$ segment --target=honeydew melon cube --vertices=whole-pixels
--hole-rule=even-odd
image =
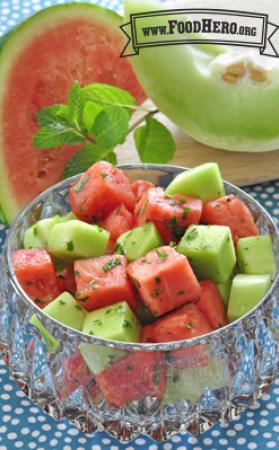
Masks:
[[[271,236],[267,235],[260,236],[243,238],[238,240],[237,249],[237,260],[240,272],[246,274],[270,274],[272,278],[276,272],[275,257],[273,252]]]
[[[225,306],[229,305],[228,304],[230,293],[232,282],[232,278],[229,278],[228,280],[223,283],[217,283],[217,286],[222,299]]]
[[[177,193],[199,198],[205,202],[214,200],[225,195],[225,191],[223,182],[218,164],[209,162],[184,172],[176,176],[166,189],[166,193],[171,194],[175,194]]]
[[[78,303],[73,296],[68,293],[69,292],[64,292],[44,308],[44,312],[49,316],[61,323],[72,328],[80,331],[82,330],[84,321],[87,313]],[[44,338],[48,349],[50,352],[54,352],[60,345],[58,341],[49,333],[35,314],[30,318],[30,323],[34,325],[40,332]]]
[[[150,222],[126,232],[119,237],[116,244],[115,251],[120,254],[125,255],[128,261],[133,261],[145,255],[150,251],[154,249],[163,245],[163,243],[160,235],[154,224]]]
[[[55,217],[40,220],[34,224],[28,229],[25,231],[24,238],[24,246],[26,249],[35,248],[43,248],[47,247],[49,236],[52,229],[56,224],[60,222],[60,216],[56,215]]]
[[[242,317],[257,305],[261,300],[267,292],[271,286],[271,275],[259,275],[239,274],[234,277],[232,284],[229,301],[228,308],[228,318],[230,322],[232,322]]]
[[[194,225],[187,229],[183,237],[177,247],[177,251],[187,257],[195,273],[199,279],[210,279],[217,283],[224,283],[229,279],[236,264],[236,256],[230,228],[225,226],[216,226]]]
[[[87,334],[109,340],[125,342],[139,342],[141,331],[141,325],[127,303],[125,302],[119,302],[119,303],[93,311],[93,312],[88,313],[82,331]],[[80,348],[81,352],[89,368],[93,373],[98,374],[114,361],[124,356],[126,352],[116,349],[98,345],[81,343]]]
[[[87,258],[101,256],[105,254],[109,240],[110,233],[96,225],[91,225],[78,220],[71,220],[71,221],[56,224],[52,229],[50,235],[47,248],[51,255],[66,261],[71,261],[75,259]]]

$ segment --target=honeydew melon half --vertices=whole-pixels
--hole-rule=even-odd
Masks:
[[[134,95],[139,103],[146,97],[136,78],[129,61],[119,57],[125,43],[125,37],[119,27],[123,19],[114,12],[86,3],[71,3],[51,7],[36,14],[21,24],[2,39],[0,45],[0,203],[7,220],[11,221],[20,208],[41,192],[61,179],[66,162],[72,157],[77,148],[67,146],[60,149],[43,151],[33,148],[32,144],[33,136],[37,129],[35,117],[37,111],[43,107],[59,103],[65,103],[70,88],[76,79],[82,85],[97,82],[108,83],[128,90]]]
[[[179,127],[196,140],[208,145],[227,150],[257,152],[279,149],[279,62],[277,58],[260,55],[258,50],[241,49],[236,47],[225,47],[218,45],[192,45],[188,44],[145,48],[141,48],[138,55],[130,57],[139,79],[147,93],[161,111],[166,115]],[[208,2],[196,1],[172,2],[168,4],[153,0],[125,0],[125,15],[128,23],[130,14],[181,7],[195,8],[208,7]],[[249,8],[246,2],[235,0],[233,9]],[[222,8],[232,9],[231,2],[222,1]],[[220,2],[212,0],[210,8],[220,8]],[[148,18],[141,20],[141,27],[148,26]],[[267,12],[266,2],[261,2],[261,11]],[[249,2],[251,12],[257,10],[253,2]],[[269,6],[271,0],[266,0]]]

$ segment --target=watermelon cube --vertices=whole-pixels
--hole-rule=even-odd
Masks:
[[[136,219],[134,215],[130,211],[129,213],[128,209],[122,204],[115,209],[103,220],[99,220],[99,225],[110,233],[109,249],[112,253],[115,245],[116,241],[123,233],[127,232],[136,226]]]
[[[201,295],[199,300],[197,304],[198,309],[202,312],[214,330],[222,327],[228,324],[227,316],[223,301],[219,292],[218,288],[215,283],[210,280],[205,280],[200,282],[201,288]]]
[[[91,311],[123,301],[127,302],[134,311],[136,307],[135,294],[127,273],[127,261],[125,257],[121,255],[109,255],[101,257],[74,261],[74,267],[77,286],[77,292],[76,297],[79,302],[87,311]]]
[[[204,314],[200,310],[196,304],[189,303],[163,317],[157,320],[152,326],[153,330],[152,335],[153,341],[158,343],[163,342],[170,342],[193,338],[213,331],[213,328]]]
[[[188,302],[197,301],[200,295],[200,287],[198,282],[187,259],[182,255],[178,254],[175,249],[167,246],[164,246],[150,252],[145,256],[131,263],[128,267],[128,272],[143,302],[154,316],[158,317],[181,306]]]
[[[105,230],[96,225],[91,225],[78,220],[71,220],[71,221],[54,225],[49,236],[48,247],[49,252],[56,257],[66,261],[72,261],[78,258],[86,258],[100,256],[105,254],[109,240],[109,233]]]
[[[150,352],[138,351],[130,354],[126,357],[114,362],[111,367],[96,376],[96,382],[98,387],[108,402],[111,406],[120,407],[131,401],[143,399],[147,396],[162,398],[166,384],[166,371],[162,356],[157,352]]]
[[[271,286],[271,275],[259,275],[239,274],[234,277],[231,290],[228,307],[228,318],[230,322],[232,322],[242,317],[257,305],[263,298]]]
[[[208,224],[226,226],[230,227],[235,245],[240,237],[258,236],[258,230],[253,217],[250,211],[246,205],[234,195],[228,195],[204,204],[202,215],[202,222]]]
[[[137,204],[135,210],[135,214],[138,218],[139,225],[149,222],[153,222],[160,234],[166,244],[172,241],[178,241],[183,235],[187,227],[191,224],[197,224],[200,222],[202,211],[202,200],[179,194],[172,195],[166,194],[162,188],[150,188]]]
[[[128,261],[133,261],[145,255],[150,251],[157,247],[161,246],[163,243],[159,233],[154,224],[151,222],[135,228],[121,235],[117,241],[115,249],[115,252],[121,254],[125,255]]]
[[[233,241],[229,227],[221,226],[207,226],[201,225],[199,226],[192,226],[188,228],[185,234],[177,247],[177,251],[183,255],[187,256],[195,273],[199,279],[210,279],[217,283],[222,283],[228,280],[231,275],[236,263],[236,256]]]
[[[82,175],[78,183],[70,189],[70,200],[72,211],[76,214],[79,219],[92,223],[106,217],[109,214],[120,204],[124,204],[129,211],[133,211],[135,202],[135,197],[131,187],[130,181],[123,171],[104,161],[101,161],[96,163]]]
[[[135,196],[136,202],[138,202],[148,190],[148,189],[156,187],[155,186],[155,185],[149,181],[145,180],[138,179],[131,184],[132,189]]]
[[[275,274],[276,269],[275,258],[273,251],[272,245],[272,241],[270,236],[266,235],[267,236],[261,236],[242,238],[238,240],[237,247],[237,260],[239,268],[241,273],[248,274],[270,274],[272,278]]]
[[[29,297],[41,308],[42,308],[57,297],[61,292],[59,288],[52,259],[47,251],[41,248],[36,248],[32,249],[24,249],[16,250],[13,255],[13,265],[16,276],[21,286]]]
[[[213,200],[225,194],[224,184],[223,183],[218,164],[214,163],[206,163],[182,173],[175,177],[173,181],[169,185],[165,191],[169,194],[173,194],[180,193],[199,198],[203,201],[208,201]]]

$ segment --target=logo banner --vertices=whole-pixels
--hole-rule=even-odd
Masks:
[[[138,55],[141,48],[170,45],[189,44],[210,44],[214,43],[228,45],[258,48],[261,54],[273,57],[279,57],[279,48],[276,48],[275,40],[279,27],[273,23],[269,22],[269,16],[265,14],[250,12],[216,9],[174,9],[168,10],[150,12],[135,14],[131,14],[129,22],[120,27],[127,37],[128,41],[121,55],[122,57]]]

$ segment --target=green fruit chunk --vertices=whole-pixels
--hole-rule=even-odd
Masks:
[[[126,256],[129,261],[133,261],[145,255],[150,251],[154,249],[163,245],[162,240],[158,231],[153,223],[147,223],[143,225],[135,228],[123,234],[118,238],[115,249],[116,253],[121,254]]]
[[[84,321],[87,313],[77,302],[71,294],[64,292],[58,297],[50,303],[44,308],[44,312],[49,316],[67,326],[80,331],[82,330]],[[40,332],[44,338],[48,349],[50,352],[54,352],[58,348],[60,344],[45,328],[35,314],[31,317],[30,321]]]
[[[24,238],[24,246],[26,249],[31,248],[44,248],[48,246],[48,242],[51,231],[54,225],[58,223],[65,222],[72,220],[76,220],[78,218],[71,212],[64,216],[55,215],[51,218],[44,219],[40,220],[34,224],[27,230],[25,231]]]
[[[178,246],[177,251],[187,257],[195,273],[199,279],[210,279],[217,283],[224,283],[229,279],[236,264],[236,256],[230,228],[225,226],[215,226],[193,225],[188,228]]]
[[[277,150],[279,146],[279,133],[278,129],[279,117],[279,87],[278,64],[276,59],[257,54],[253,51],[236,51],[235,47],[206,44],[188,44],[186,45],[158,46],[140,49],[139,54],[130,58],[139,80],[145,91],[161,112],[167,116],[181,129],[196,140],[210,146],[230,150],[251,152]],[[130,21],[131,14],[162,10],[169,7],[168,2],[125,0],[125,23]],[[150,26],[148,15],[141,18],[138,29],[139,39],[144,28]],[[164,24],[174,19],[173,14],[162,18]],[[241,9],[243,2],[238,1],[236,9]],[[158,20],[158,25],[162,25],[162,21]],[[158,36],[154,36],[153,40],[158,40]]]
[[[246,274],[270,274],[272,278],[275,274],[276,268],[275,259],[272,246],[272,241],[270,236],[266,235],[265,236],[261,236],[242,238],[238,240],[237,247],[237,260],[240,272]]]
[[[199,198],[205,202],[217,199],[225,194],[224,186],[218,164],[214,163],[207,163],[184,172],[176,176],[172,182],[169,185],[165,191],[169,194],[177,194],[175,193],[183,194]]]
[[[231,290],[228,307],[228,318],[230,322],[232,322],[240,318],[256,306],[262,299],[271,286],[271,275],[255,275],[239,274],[234,277]]]
[[[114,305],[96,310],[87,314],[82,331],[87,334],[109,340],[125,342],[139,342],[141,331],[141,326],[134,314],[126,302],[121,302]],[[96,374],[102,371],[115,360],[124,356],[125,352],[115,349],[93,344],[88,344],[82,343],[80,347],[81,352],[90,370]]]
[[[173,367],[168,367],[167,384],[163,400],[163,404],[171,404],[182,399],[186,399],[192,402],[196,401],[203,395],[205,387],[211,390],[220,389],[228,384],[229,376],[228,369],[224,360],[212,359],[210,363],[207,367],[193,368],[176,369]]]
[[[50,234],[51,231],[54,226],[61,221],[61,217],[57,215],[51,218],[40,220],[31,226],[30,228],[25,231],[24,238],[24,246],[26,249],[33,248],[43,248],[47,247]]]
[[[51,231],[48,244],[48,251],[54,256],[63,260],[70,261],[80,258],[87,258],[101,256],[105,254],[109,239],[109,232],[96,225],[92,225],[76,220],[72,220],[67,222],[56,224]]]
[[[228,280],[223,283],[217,283],[217,286],[220,294],[225,306],[229,305],[228,304],[230,293],[232,282],[232,278],[229,278]]]
[[[124,301],[111,306],[98,309],[87,314],[87,316],[83,326],[83,332],[92,336],[96,336],[105,339],[123,342],[138,342],[140,337],[141,327],[137,319],[128,304]]]

